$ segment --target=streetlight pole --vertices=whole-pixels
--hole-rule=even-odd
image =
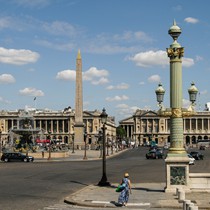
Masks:
[[[87,139],[87,131],[85,131],[84,136],[85,145],[84,154],[83,160],[87,160],[88,159],[86,153]]]
[[[198,91],[193,82],[191,85],[191,87],[188,91],[190,96],[191,106],[187,109],[182,108],[182,99],[183,101],[182,92],[182,58],[184,54],[184,48],[176,41],[181,33],[181,29],[177,26],[175,20],[167,33],[173,38],[173,42],[167,50],[167,54],[170,59],[170,109],[165,109],[162,104],[165,91],[160,83],[159,86],[156,90],[156,94],[160,109],[158,112],[159,116],[170,117],[170,134],[171,144],[167,156],[165,160],[166,166],[166,178],[167,176],[166,185],[167,185],[165,191],[168,192],[175,192],[177,186],[182,185],[182,189],[189,190],[189,159],[187,155],[186,151],[184,147],[183,136],[183,117],[187,116],[191,116],[195,113],[194,110],[194,103],[196,99],[196,95]]]
[[[113,154],[113,135],[111,135],[111,145],[112,143],[111,148],[111,154]]]
[[[108,116],[106,112],[105,107],[102,111],[102,112],[100,116],[101,116],[101,120],[103,124],[102,131],[103,129],[103,154],[102,169],[102,177],[99,183],[98,182],[98,186],[110,186],[110,184],[107,180],[106,171],[106,144],[105,146],[106,142],[106,137],[105,132],[106,128],[105,125],[107,120],[107,116]]]
[[[51,134],[50,136],[51,132],[52,131],[47,132],[49,133],[49,153],[48,160],[52,159],[51,158]]]
[[[2,130],[0,128],[0,155],[2,155],[2,137],[1,139]]]
[[[72,153],[75,153],[74,148],[74,134],[72,134],[72,145],[73,143],[72,149]]]
[[[100,128],[99,132],[98,136],[99,135],[98,143],[99,141],[100,154],[99,158],[102,158],[102,143],[101,145],[102,139],[102,132]]]
[[[107,142],[106,140],[107,148],[107,154],[105,155],[109,156],[109,136],[110,136],[108,132],[107,137]]]

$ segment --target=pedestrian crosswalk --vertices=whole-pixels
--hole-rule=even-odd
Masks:
[[[64,203],[58,203],[60,204],[56,204],[48,206],[43,208],[42,210],[91,210],[89,209],[100,210],[105,208],[90,207],[78,206],[77,206]],[[128,208],[131,210],[133,209],[144,210],[148,209],[150,204],[148,203],[129,203],[127,207]],[[113,208],[109,208],[109,207],[107,208],[106,209],[106,210],[110,209],[114,209]],[[100,203],[106,203],[104,202],[106,201],[102,202]],[[94,203],[96,203],[95,201]]]

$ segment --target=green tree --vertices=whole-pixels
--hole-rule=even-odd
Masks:
[[[118,126],[116,130],[116,133],[119,138],[122,138],[126,137],[126,131],[122,126]]]

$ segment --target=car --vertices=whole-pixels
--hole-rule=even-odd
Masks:
[[[191,151],[190,154],[194,159],[195,157],[195,160],[203,160],[204,159],[204,155],[202,153],[195,151]]]
[[[205,150],[206,148],[206,146],[205,145],[201,145],[200,148],[200,150]]]
[[[34,161],[34,157],[23,154],[19,152],[5,152],[7,153],[3,153],[1,157],[1,161],[7,162],[14,161],[19,161],[28,162],[32,162]]]
[[[157,151],[151,150],[153,151],[149,151],[146,155],[146,158],[149,159],[162,159],[163,158],[163,154],[159,151]]]
[[[195,163],[195,158],[193,158],[189,153],[188,155],[189,161],[189,165],[194,165]]]

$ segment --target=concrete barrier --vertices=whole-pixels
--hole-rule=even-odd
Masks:
[[[190,206],[191,208],[195,205],[191,202],[188,204],[187,202],[186,206],[186,210],[190,210]]]
[[[189,182],[191,191],[210,192],[210,173],[189,173]]]
[[[183,202],[185,199],[185,191],[180,189],[178,191],[178,198],[179,202]]]
[[[189,210],[198,210],[198,206],[191,206],[190,205]]]
[[[183,210],[187,210],[187,203],[188,205],[192,202],[189,200],[184,200],[183,203]]]

